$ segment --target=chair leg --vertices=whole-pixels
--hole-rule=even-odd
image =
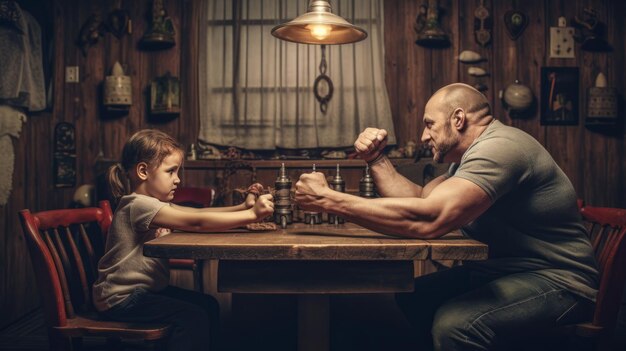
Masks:
[[[203,267],[203,262],[199,260],[196,260],[193,267],[194,290],[202,293],[203,291],[203,280],[202,278],[203,274],[202,265]]]

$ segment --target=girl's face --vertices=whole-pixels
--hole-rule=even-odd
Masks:
[[[174,191],[180,182],[180,178],[178,176],[178,172],[182,164],[183,156],[181,152],[174,152],[163,159],[163,162],[155,169],[149,170],[145,188],[149,195],[167,203],[172,200],[174,196]]]

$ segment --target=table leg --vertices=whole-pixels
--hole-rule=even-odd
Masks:
[[[329,294],[303,294],[298,296],[298,351],[324,351],[329,350]]]

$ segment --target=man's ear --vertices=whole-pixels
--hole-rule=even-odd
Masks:
[[[461,108],[457,108],[454,112],[452,118],[452,125],[454,129],[459,130],[463,130],[466,126],[466,115],[463,109]]]
[[[139,162],[135,167],[137,176],[140,180],[146,180],[148,176],[148,167],[147,163],[143,162]]]

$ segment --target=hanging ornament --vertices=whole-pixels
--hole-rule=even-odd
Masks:
[[[523,12],[516,10],[510,10],[505,13],[504,18],[506,28],[509,36],[512,40],[516,40],[524,31],[528,24],[528,18]]]
[[[326,45],[321,45],[321,54],[322,52],[321,61],[319,67],[320,75],[315,79],[314,86],[314,92],[316,100],[320,103],[320,110],[324,115],[327,111],[327,106],[332,97],[334,89],[332,81],[326,74],[327,66],[325,55]]]
[[[490,43],[491,39],[491,30],[493,25],[489,10],[484,6],[484,0],[481,0],[479,5],[474,12],[475,18],[474,22],[475,38],[477,43],[484,47]]]

